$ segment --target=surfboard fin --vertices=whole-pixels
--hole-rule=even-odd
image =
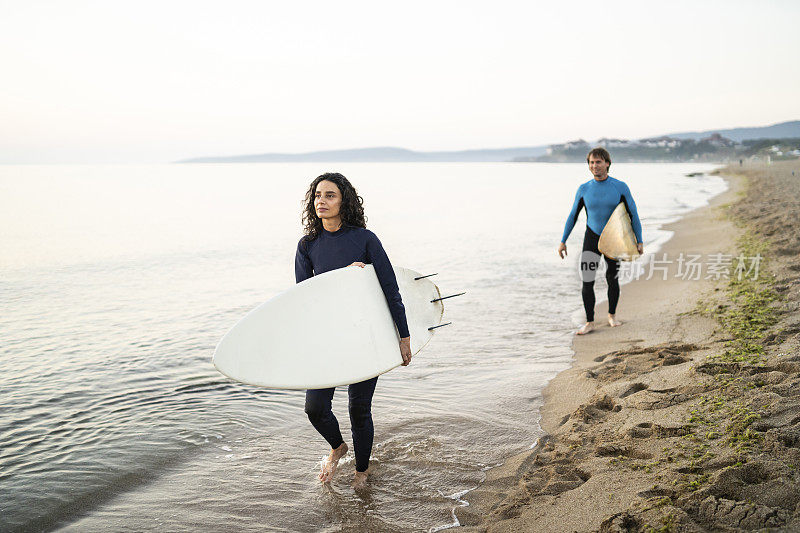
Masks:
[[[438,274],[439,273],[433,273],[435,274],[430,274],[417,277],[414,278],[415,281],[418,280],[434,276]]]
[[[455,294],[446,296],[431,300],[431,304],[432,303],[446,299],[455,297],[460,296],[466,294],[466,292],[462,292],[462,293]]]
[[[442,327],[452,324],[452,322],[448,322],[448,323],[441,324],[436,326],[429,327],[428,330],[429,331]]]

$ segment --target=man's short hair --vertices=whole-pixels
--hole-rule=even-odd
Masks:
[[[601,147],[596,147],[589,152],[586,159],[588,165],[588,163],[590,158],[593,156],[601,158],[605,161],[610,165],[611,163],[611,158],[609,152],[605,149]]]

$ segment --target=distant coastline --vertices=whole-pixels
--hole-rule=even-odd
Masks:
[[[265,162],[498,162],[509,161],[522,157],[533,157],[544,154],[548,147],[539,146],[493,149],[480,149],[456,151],[434,151],[428,152],[414,151],[397,147],[380,147],[319,151],[300,153],[271,153],[215,157],[200,157],[177,161],[177,163],[242,163]]]
[[[515,159],[519,162],[583,162],[593,146],[601,146],[608,149],[613,155],[613,160],[619,162],[657,162],[661,163],[684,162],[730,163],[738,159],[753,162],[800,158],[800,137],[755,139],[738,142],[717,133],[700,139],[683,139],[667,136],[643,139],[636,141],[621,139],[601,139],[591,144],[581,139],[577,141],[548,147],[545,155]]]
[[[190,158],[175,162],[180,164],[201,163],[275,163],[298,162],[581,162],[592,146],[603,146],[610,150],[615,162],[731,162],[738,158],[759,159],[790,159],[800,157],[800,121],[790,121],[769,126],[712,130],[700,132],[684,132],[637,140],[603,138],[591,143],[582,139],[562,144],[492,149],[478,149],[454,151],[415,151],[397,147],[376,147],[296,153],[270,153]]]

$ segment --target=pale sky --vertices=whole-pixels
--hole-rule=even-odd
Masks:
[[[384,2],[158,1],[0,1],[0,163],[159,163],[189,157],[383,146],[397,146],[418,150],[447,150],[538,145],[604,136],[634,138],[679,131],[765,125],[800,118],[800,1],[553,2],[467,1]]]

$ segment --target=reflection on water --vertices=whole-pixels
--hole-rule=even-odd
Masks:
[[[529,446],[539,437],[538,412],[544,383],[569,363],[573,311],[581,306],[573,255],[564,263],[554,253],[577,185],[588,178],[583,165],[459,164],[337,164],[364,196],[370,228],[378,234],[395,264],[434,273],[442,292],[469,292],[448,305],[445,318],[455,324],[441,329],[412,365],[380,377],[373,406],[376,431],[370,490],[357,495],[348,484],[354,468],[351,458],[343,460],[338,478],[327,488],[318,484],[316,465],[326,446],[304,417],[302,391],[270,391],[231,382],[215,372],[209,361],[217,340],[246,312],[293,283],[293,254],[300,231],[300,201],[311,178],[331,168],[311,164],[100,167],[0,167],[0,302],[0,403],[0,530],[137,531],[146,530],[417,531],[453,523],[452,509],[482,480],[486,468]],[[685,173],[709,168],[698,165],[616,165],[619,178],[628,182],[644,216],[646,247],[665,236],[656,227],[724,189],[719,177],[685,178]],[[333,398],[344,436],[349,436],[345,388]],[[579,251],[581,222],[567,246]],[[624,318],[624,288],[619,311]]]

